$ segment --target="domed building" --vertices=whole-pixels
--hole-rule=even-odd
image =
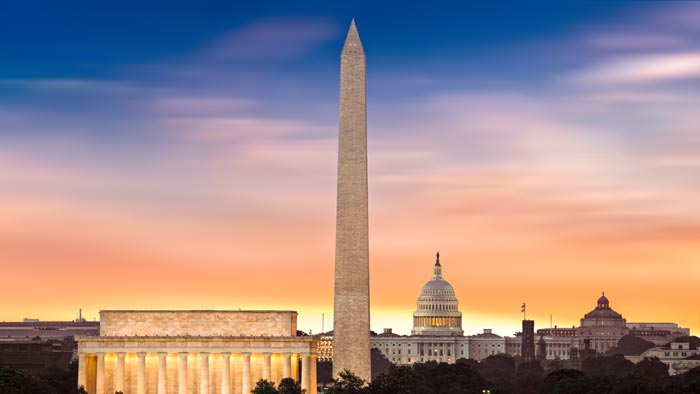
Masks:
[[[412,335],[429,336],[463,336],[462,323],[462,314],[458,308],[458,301],[453,288],[442,276],[442,267],[440,263],[439,251],[436,256],[436,262],[433,268],[433,277],[423,287],[417,301],[417,308],[413,315],[413,324]]]
[[[604,292],[598,300],[597,305],[594,310],[586,314],[580,321],[580,325],[577,329],[576,335],[580,340],[579,348],[587,348],[603,353],[611,348],[616,346],[619,339],[628,334],[629,330],[625,319],[617,312],[610,307],[610,303]]]

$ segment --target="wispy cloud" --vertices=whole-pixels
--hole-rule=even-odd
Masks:
[[[688,79],[700,79],[700,52],[689,52],[687,53],[677,53],[669,54],[665,53],[629,56],[604,60],[574,73],[568,79],[582,86],[593,84],[599,85],[612,84],[650,84]]]
[[[334,24],[326,20],[314,19],[273,19],[254,22],[233,31],[215,42],[202,53],[205,57],[224,60],[261,60],[294,58],[307,53],[336,35],[340,31]]]
[[[50,90],[59,91],[76,91],[88,93],[110,93],[130,91],[138,87],[137,83],[130,81],[102,80],[96,79],[68,79],[56,78],[52,79],[38,78],[29,78],[25,79],[0,79],[0,85],[12,86],[30,89]]]

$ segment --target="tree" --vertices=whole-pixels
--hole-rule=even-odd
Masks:
[[[78,370],[77,363],[71,363],[67,370],[56,368],[50,368],[45,371],[36,377],[34,378],[44,382],[52,388],[58,394],[72,394],[76,392]]]
[[[339,373],[339,379],[331,379],[331,386],[326,390],[326,394],[369,394],[369,392],[365,386],[367,382],[347,370],[345,370]]]
[[[328,361],[317,361],[317,380],[324,385],[332,379],[332,371],[333,367],[332,362]]]
[[[482,366],[480,372],[481,376],[493,385],[494,389],[505,390],[506,392],[511,390],[515,369],[515,362],[511,356],[500,354],[498,355],[493,355],[488,357],[481,362]]]
[[[668,377],[668,365],[662,362],[656,357],[649,358],[645,357],[644,359],[635,365],[635,374],[644,380],[654,383],[659,383]]]
[[[380,350],[376,348],[371,348],[371,375],[373,379],[383,373],[387,372],[392,364]]]
[[[520,394],[535,394],[539,393],[541,384],[543,379],[544,371],[539,361],[524,362],[518,365],[515,377],[515,383],[514,392]]]
[[[291,378],[285,378],[280,381],[278,386],[278,390],[279,394],[303,394],[306,392],[300,387],[300,383]]]
[[[412,367],[418,379],[418,385],[415,392],[417,394],[442,394],[465,393],[480,393],[485,389],[489,389],[493,386],[487,382],[477,371],[471,363],[461,362],[455,364],[439,363],[433,361],[425,363],[415,364]]]
[[[618,354],[610,357],[595,357],[584,360],[582,364],[582,369],[585,373],[601,375],[611,375],[621,377],[633,372],[635,367],[634,364],[623,356]]]
[[[606,355],[610,356],[618,354],[627,355],[641,355],[645,351],[656,346],[654,343],[650,342],[638,337],[631,335],[625,335],[618,341],[617,346],[610,349],[606,352]]]
[[[555,393],[558,387],[568,385],[573,382],[585,377],[584,373],[578,370],[570,369],[560,369],[549,374],[544,380],[542,384],[541,391],[542,394],[551,394]]]
[[[373,394],[415,394],[420,381],[419,377],[412,367],[408,366],[394,366],[392,365],[388,371],[380,375],[371,382],[369,386],[369,391]]]
[[[275,387],[274,383],[267,380],[262,379],[257,382],[255,388],[250,393],[257,394],[279,394],[278,390]]]
[[[38,393],[45,394],[55,394],[56,392],[53,388],[41,379],[34,378],[24,372],[7,367],[0,368],[0,393],[5,394],[34,394]]]

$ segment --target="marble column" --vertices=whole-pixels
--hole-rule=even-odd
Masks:
[[[201,360],[200,369],[200,390],[199,394],[209,394],[209,354],[211,353],[205,352],[200,352],[200,362]]]
[[[96,380],[96,393],[105,393],[105,353],[97,353]]]
[[[167,376],[167,353],[163,352],[158,352],[158,371],[157,390],[157,394],[166,394],[167,388],[166,382]]]
[[[309,360],[310,376],[309,381],[310,379],[310,391],[307,391],[307,394],[316,394],[317,386],[317,355],[313,354],[315,355],[310,355]]]
[[[83,388],[87,389],[86,377],[87,375],[86,354],[82,353],[81,352],[78,356],[78,387],[82,386]]]
[[[188,367],[187,362],[188,352],[179,352],[179,359],[178,382],[178,394],[187,394],[187,373]]]
[[[121,352],[117,354],[116,380],[115,383],[115,390],[125,392],[125,353]]]
[[[310,391],[309,387],[310,373],[309,363],[310,358],[307,354],[301,355],[302,361],[301,382],[301,386],[302,390],[305,390],[308,394]]]
[[[242,393],[251,393],[251,353],[243,353],[242,377]]]
[[[291,358],[292,354],[290,353],[284,353],[283,356],[283,378],[285,378],[292,377],[291,368]]]
[[[145,358],[147,353],[143,352],[136,353],[138,357],[137,368],[137,390],[136,394],[146,394],[146,362]]]
[[[231,353],[225,351],[222,355],[222,377],[221,390],[221,394],[230,394],[230,359]]]
[[[272,354],[270,353],[263,353],[263,379],[267,380],[271,380],[271,358]]]

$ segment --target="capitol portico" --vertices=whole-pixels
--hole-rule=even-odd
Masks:
[[[78,384],[84,386],[89,393],[102,394],[122,391],[127,394],[248,394],[258,380],[265,379],[276,382],[288,376],[301,381],[301,386],[310,394],[316,394],[316,354],[317,340],[311,337],[297,336],[296,323],[297,313],[290,311],[100,311],[100,335],[96,337],[78,337],[79,367]]]

